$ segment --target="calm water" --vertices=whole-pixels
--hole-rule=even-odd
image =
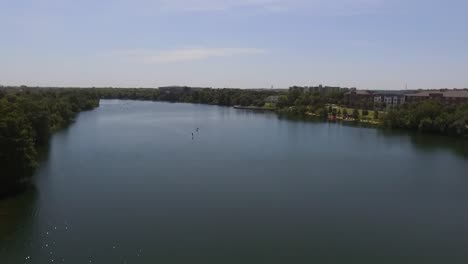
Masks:
[[[102,101],[100,108],[79,115],[76,123],[52,137],[49,150],[35,176],[36,188],[17,197],[0,202],[0,263],[110,263],[395,263],[468,263],[468,146],[466,141],[439,137],[424,137],[328,123],[291,121],[279,118],[273,113],[258,113],[213,106],[123,101]]]

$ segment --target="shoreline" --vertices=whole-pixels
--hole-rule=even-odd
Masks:
[[[260,111],[270,111],[275,112],[278,110],[274,108],[259,107],[253,106],[244,106],[236,105],[232,108],[243,110],[247,110]]]
[[[322,117],[318,114],[310,112],[307,112],[303,114],[299,114],[281,110],[283,109],[274,108],[270,108],[251,106],[242,106],[236,105],[232,107],[235,109],[243,110],[262,111],[268,111],[278,113],[285,113],[294,115],[299,116],[313,117],[317,118],[321,118]],[[345,118],[342,116],[337,116],[333,117],[332,115],[329,115],[325,118],[323,118],[323,121],[334,122],[338,122],[357,123],[369,125],[376,127],[382,127],[383,122],[380,122],[369,120],[358,119],[358,120],[351,118]]]

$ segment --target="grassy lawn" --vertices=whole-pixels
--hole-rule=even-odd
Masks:
[[[374,118],[374,112],[373,110],[367,111],[370,113],[366,116],[363,116],[363,110],[361,109],[357,109],[359,113],[360,119],[368,120],[372,122],[377,121],[379,120],[377,119],[376,121]],[[354,110],[355,109],[351,108],[342,107],[335,105],[331,105],[334,110],[335,108],[337,112],[343,112],[345,109],[349,115],[353,115],[352,114]],[[386,112],[380,111],[379,112],[379,117],[384,115],[385,113]]]

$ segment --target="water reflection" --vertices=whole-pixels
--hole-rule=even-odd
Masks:
[[[290,119],[271,113],[236,110],[226,107],[180,104],[124,102],[105,105],[92,112],[82,113],[71,127],[54,135],[49,152],[34,178],[39,189],[0,203],[0,263],[106,263],[383,263],[402,263],[401,259],[390,261],[376,256],[421,256],[433,251],[446,255],[466,254],[468,232],[467,193],[466,161],[452,154],[466,157],[466,144],[463,140],[376,129],[363,129],[361,125],[300,118]],[[189,134],[200,128],[193,141]],[[320,256],[334,256],[333,261]],[[427,263],[418,258],[413,263]]]
[[[0,245],[2,245],[1,242],[13,237],[20,231],[25,227],[29,226],[29,223],[33,221],[34,217],[37,213],[37,208],[38,192],[35,186],[31,185],[28,185],[27,190],[21,194],[9,198],[4,200],[0,200]]]
[[[449,151],[454,154],[458,156],[463,158],[468,159],[468,140],[465,138],[454,138],[445,136],[433,135],[422,134],[417,132],[411,131],[392,130],[378,129],[378,134],[388,138],[396,138],[405,139],[409,141],[417,150],[428,153],[432,152],[443,151]]]
[[[397,139],[410,142],[417,150],[428,153],[431,152],[444,151],[448,151],[462,158],[468,159],[468,140],[465,138],[458,138],[438,135],[422,134],[418,132],[406,130],[392,130],[380,128],[373,125],[355,122],[328,122],[331,123],[346,127],[375,129],[378,136],[389,139]],[[314,123],[324,123],[323,119],[316,117],[310,117],[287,114],[278,114],[277,117],[280,120],[285,120],[299,123],[303,122]]]

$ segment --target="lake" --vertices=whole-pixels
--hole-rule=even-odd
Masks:
[[[0,201],[0,264],[35,263],[315,263],[468,263],[468,140],[388,131],[334,123],[282,119],[274,113],[261,113],[216,106],[109,100],[103,100],[100,107],[93,111],[81,113],[70,127],[55,134],[34,177],[35,188],[15,197]]]

